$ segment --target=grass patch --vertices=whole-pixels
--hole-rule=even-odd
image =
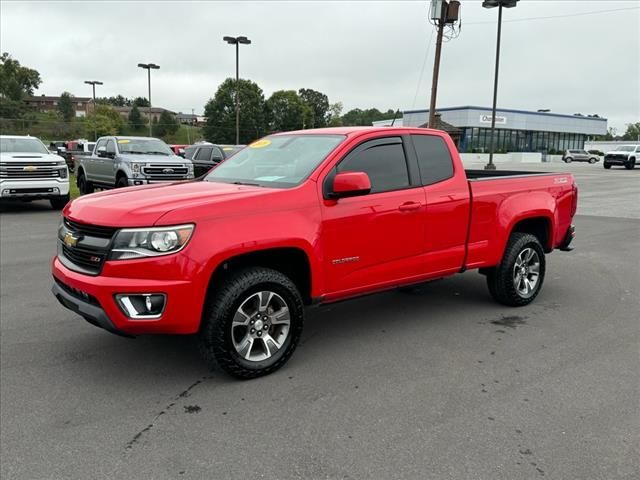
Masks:
[[[76,175],[74,174],[70,174],[69,180],[70,184],[70,199],[74,199],[80,196],[80,193],[77,186]]]

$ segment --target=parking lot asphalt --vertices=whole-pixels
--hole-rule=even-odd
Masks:
[[[549,254],[544,288],[534,304],[515,310],[491,302],[482,276],[471,272],[404,291],[395,291],[310,310],[300,346],[288,364],[274,375],[251,381],[236,381],[217,371],[208,371],[198,358],[192,337],[142,337],[132,340],[106,334],[57,304],[51,294],[49,263],[55,249],[55,230],[60,216],[45,203],[3,206],[0,222],[0,476],[4,479],[168,478],[363,479],[634,479],[640,477],[640,303],[638,295],[640,280],[640,170],[604,170],[601,165],[524,165],[525,169],[574,171],[581,189],[575,252]]]

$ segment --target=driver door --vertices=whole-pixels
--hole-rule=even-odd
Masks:
[[[410,173],[406,148],[400,136],[371,139],[359,145],[342,159],[325,179],[324,189],[331,187],[335,172],[356,171],[368,173],[372,188],[369,194],[336,200],[325,200],[322,205],[323,229],[323,253],[326,288],[329,293],[328,297],[341,297],[367,290],[376,284],[382,288],[398,280],[416,276],[424,271],[422,255],[425,243],[426,227],[426,196],[423,188]]]

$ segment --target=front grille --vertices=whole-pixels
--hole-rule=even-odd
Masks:
[[[32,180],[54,178],[59,178],[63,167],[55,162],[40,162],[36,163],[22,162],[0,162],[0,179],[11,179]]]
[[[113,236],[117,229],[113,227],[100,226],[84,224],[69,220],[68,218],[64,218],[64,223],[67,228],[75,232],[80,233],[84,235],[102,238],[110,238]]]
[[[151,180],[162,180],[166,181],[173,180],[183,180],[187,178],[188,174],[188,167],[182,164],[150,164],[142,168],[142,173]]]
[[[68,263],[77,267],[79,272],[97,275],[101,272],[102,267],[108,256],[110,241],[116,233],[117,229],[112,227],[92,225],[76,222],[64,217],[64,225],[60,231],[59,250],[59,255]],[[75,246],[69,246],[64,241],[64,237],[67,232],[73,233],[78,239]]]
[[[67,259],[76,265],[84,269],[93,273],[99,273],[106,258],[106,251],[91,249],[84,247],[70,247],[63,243],[62,244],[62,252]]]
[[[57,283],[60,288],[70,295],[78,299],[86,302],[96,306],[100,306],[99,301],[93,296],[82,291],[67,285],[58,279],[59,278],[54,277],[55,282]]]

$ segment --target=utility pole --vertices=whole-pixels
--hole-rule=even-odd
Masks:
[[[153,136],[152,131],[152,114],[151,109],[152,105],[151,100],[151,82],[150,71],[153,69],[159,69],[161,66],[151,63],[147,64],[139,63],[138,66],[139,67],[147,70],[148,74],[148,101],[149,105],[148,109],[149,129],[149,137]]]
[[[84,81],[85,84],[89,84],[92,85],[93,97],[93,105],[94,113],[95,115],[96,103],[96,97],[95,86],[98,85],[103,85],[103,82],[93,80],[95,81]],[[95,121],[94,123],[94,141],[97,141],[97,132],[95,128]]]
[[[251,44],[251,40],[250,40],[245,36],[232,37],[230,36],[224,36],[223,40],[229,44],[235,45],[236,55],[236,96],[235,100],[236,122],[236,145],[240,145],[239,136],[239,126],[240,110],[239,95],[240,91],[239,76],[239,44]]]
[[[442,45],[444,37],[444,31],[447,26],[451,27],[455,34],[454,24],[458,21],[460,5],[459,0],[431,0],[431,12],[430,16],[431,20],[438,29],[435,54],[429,113],[429,119],[428,124],[429,128],[435,128],[436,108],[436,103],[439,75]]]
[[[437,22],[438,33],[437,34],[436,47],[433,72],[432,85],[429,112],[429,119],[428,124],[429,128],[435,128],[436,103],[437,93],[439,74],[441,54],[442,45],[445,22],[446,10],[447,6],[444,0],[441,4],[440,12],[440,16]]]

